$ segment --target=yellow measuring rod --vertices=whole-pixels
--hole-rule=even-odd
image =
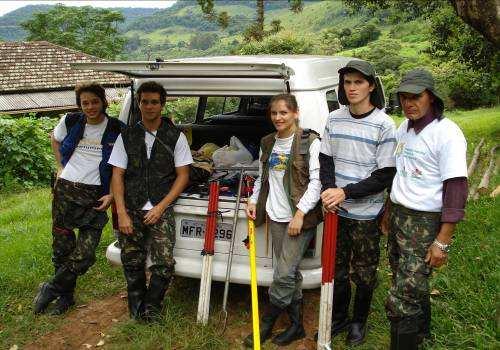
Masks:
[[[255,226],[253,220],[249,219],[248,222],[249,249],[251,280],[252,313],[253,329],[253,339],[254,349],[260,350],[260,335],[259,322],[258,299],[257,281],[256,266],[256,257],[255,234]]]

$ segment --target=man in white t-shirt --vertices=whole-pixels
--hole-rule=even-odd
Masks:
[[[463,218],[467,192],[466,141],[462,132],[456,124],[443,116],[444,104],[434,89],[434,79],[430,73],[420,68],[407,73],[403,78],[397,91],[406,120],[401,124],[396,134],[397,146],[395,151],[397,172],[393,182],[390,198],[390,217],[384,216],[389,221],[388,254],[393,274],[392,284],[386,304],[387,315],[391,323],[391,349],[416,350],[418,345],[425,338],[430,338],[431,307],[430,301],[429,280],[433,267],[439,267],[446,261],[451,240],[456,223]]]
[[[382,111],[384,104],[383,91],[376,77],[375,70],[368,62],[360,60],[351,60],[339,72],[339,103],[348,106],[334,111],[329,115],[323,136],[319,158],[322,189],[321,197],[325,210],[336,210],[340,204],[344,210],[338,211],[339,220],[335,267],[335,279],[333,300],[332,337],[345,330],[349,331],[346,339],[347,345],[358,345],[364,341],[367,333],[367,321],[377,276],[377,268],[380,256],[378,218],[383,208],[385,190],[390,187],[395,171],[395,162],[393,154],[395,145],[394,133],[395,125],[392,119]],[[351,296],[351,280],[356,286],[352,318],[348,315]]]
[[[163,299],[174,272],[174,263],[173,251],[175,240],[175,223],[172,205],[189,182],[189,166],[192,162],[191,152],[185,135],[177,129],[169,119],[160,117],[166,102],[166,91],[160,84],[152,81],[141,84],[136,94],[142,120],[125,131],[117,140],[109,161],[113,167],[112,187],[116,204],[120,234],[121,258],[127,283],[129,313],[133,319],[151,321],[159,315]],[[151,275],[149,287],[146,287],[145,265],[149,253],[152,264],[149,268]]]
[[[43,313],[52,301],[57,299],[56,304],[50,314],[61,314],[74,304],[73,294],[75,289],[77,276],[85,273],[95,261],[95,252],[99,242],[103,228],[108,220],[106,212],[113,198],[109,190],[112,168],[107,163],[113,144],[125,125],[116,119],[108,117],[105,112],[107,105],[105,91],[101,86],[95,83],[80,83],[75,90],[77,104],[83,112],[69,113],[62,118],[53,131],[52,146],[57,163],[58,175],[53,191],[52,216],[53,255],[52,259],[56,273],[51,281],[43,284],[35,300],[34,313]],[[78,236],[75,235],[74,229],[78,229]]]

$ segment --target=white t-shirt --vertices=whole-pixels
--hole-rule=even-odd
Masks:
[[[179,167],[191,164],[193,161],[190,149],[185,135],[181,132],[174,148],[174,161],[175,167]],[[122,136],[120,134],[116,141],[108,163],[112,165],[123,169],[127,169],[128,159],[123,142]],[[148,160],[155,140],[154,136],[148,133],[145,133],[145,141]],[[148,199],[147,203],[143,206],[142,210],[149,210],[153,208],[152,202]],[[157,131],[153,131],[152,134],[156,135]]]
[[[451,120],[445,118],[441,120],[435,119],[416,135],[413,127],[408,131],[408,119],[401,124],[396,134],[397,146],[395,151],[397,172],[393,182],[391,193],[391,200],[395,203],[414,210],[433,212],[440,212],[442,208],[442,197],[443,181],[457,177],[467,177],[466,152],[467,147],[465,138],[459,127]]]
[[[291,151],[294,135],[287,138],[277,138],[269,158],[269,192],[266,204],[266,211],[270,219],[277,222],[288,222],[292,220],[293,215],[285,189],[283,185],[283,177],[289,161],[290,161]],[[297,209],[299,209],[306,214],[315,207],[320,197],[321,184],[319,180],[319,153],[320,143],[319,139],[315,139],[311,144],[309,150],[309,174],[310,180],[306,191],[297,205]],[[255,204],[257,202],[261,186],[262,164],[263,163],[259,162],[259,176],[255,182],[252,197],[251,195],[250,202]]]
[[[348,108],[345,107],[334,111],[329,115],[321,144],[321,153],[333,158],[335,169],[335,184],[340,188],[352,183],[357,183],[369,177],[373,171],[387,167],[395,167],[394,151],[396,142],[395,137],[396,126],[393,120],[381,110],[376,108],[372,113],[365,117],[357,119],[352,117]],[[341,204],[348,212],[339,212],[340,216],[358,220],[374,220],[382,209],[384,201],[384,191],[358,199],[347,199]]]
[[[99,170],[99,165],[102,159],[102,146],[101,141],[108,122],[106,117],[103,122],[95,125],[86,123],[83,136],[79,142],[69,160],[65,166],[60,176],[63,179],[84,184],[97,185],[101,185]],[[67,134],[67,131],[65,123],[66,115],[64,115],[54,129],[53,134],[55,140],[61,143]]]

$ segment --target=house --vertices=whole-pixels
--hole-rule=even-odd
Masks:
[[[70,67],[70,63],[79,62],[98,62],[102,60],[94,56],[44,41],[34,41],[32,42],[0,42],[0,114],[19,114],[33,112],[40,113],[52,111],[58,111],[63,112],[77,109],[75,98],[74,89],[77,82],[91,80],[100,83],[105,89],[109,102],[123,99],[131,80],[124,75],[106,72],[101,72],[89,70],[75,70]]]

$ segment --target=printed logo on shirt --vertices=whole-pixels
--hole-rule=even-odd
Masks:
[[[80,152],[83,154],[94,155],[101,156],[102,150],[102,145],[99,140],[86,139],[82,139],[77,146],[75,150]]]
[[[290,156],[290,153],[278,153],[275,152],[271,153],[269,161],[270,169],[276,171],[285,171],[287,167]]]
[[[399,142],[401,143],[398,143],[395,149],[394,154],[396,156],[402,155],[400,154],[402,153],[405,146],[405,143],[403,142]]]

